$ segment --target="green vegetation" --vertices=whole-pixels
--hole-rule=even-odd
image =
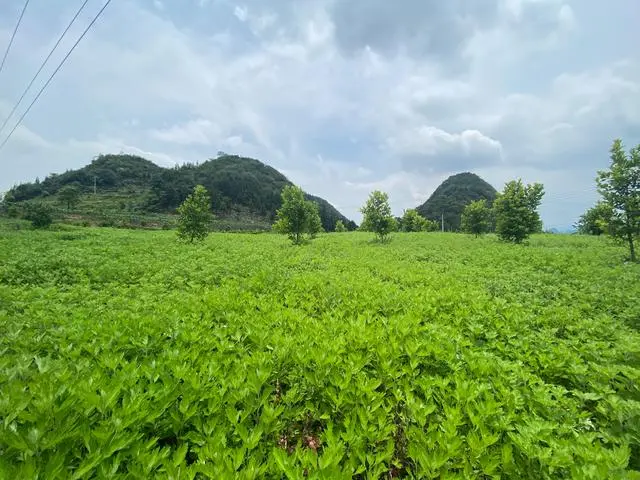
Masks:
[[[393,245],[381,248],[362,233],[323,235],[304,249],[291,249],[279,236],[213,233],[201,244],[185,249],[171,232],[59,227],[59,231],[0,230],[0,478],[296,478],[448,478],[581,479],[634,478],[640,467],[640,265],[611,262],[625,250],[601,237],[533,235],[527,247],[499,242],[492,234],[478,239],[452,234],[396,234]]]
[[[601,235],[608,232],[612,214],[612,210],[611,206],[604,202],[598,202],[595,206],[590,209],[581,216],[575,227],[578,233],[592,235]]]
[[[334,231],[337,233],[343,233],[347,231],[347,230],[344,224],[341,220],[338,220],[336,223]]]
[[[488,232],[491,226],[491,217],[492,213],[487,204],[486,200],[482,199],[482,200],[473,201],[465,207],[462,214],[461,225],[462,230],[467,233],[474,234],[476,237]]]
[[[281,205],[281,192],[285,185],[293,185],[286,177],[276,170],[254,159],[224,154],[220,154],[217,158],[198,164],[187,164],[173,168],[162,168],[143,158],[130,155],[102,155],[94,159],[92,163],[78,170],[71,170],[59,175],[53,174],[43,180],[16,186],[8,194],[11,202],[23,203],[34,199],[67,205],[68,210],[80,205],[69,214],[60,216],[60,221],[73,222],[79,219],[94,224],[106,223],[105,218],[113,219],[112,224],[126,223],[128,217],[134,215],[149,224],[154,217],[172,215],[198,184],[204,185],[211,197],[211,209],[215,212],[220,222],[238,230],[268,230],[275,219],[276,211]],[[346,218],[324,199],[306,194],[306,199],[317,202],[323,230],[332,231],[337,220],[341,220],[349,230],[355,230],[356,224]],[[66,190],[68,186],[78,188],[82,193],[79,204],[67,203]]]
[[[24,215],[24,219],[30,222],[33,228],[40,229],[47,228],[53,223],[52,212],[49,206],[40,202],[35,202],[30,204],[25,208]]]
[[[191,242],[204,240],[208,234],[213,216],[210,210],[210,200],[207,190],[201,185],[197,185],[193,191],[181,205],[178,209],[179,218],[178,223],[178,238]]]
[[[438,223],[421,217],[415,209],[408,209],[404,211],[403,216],[398,222],[399,230],[407,232],[434,231],[438,229]]]
[[[625,152],[621,139],[616,139],[611,148],[611,164],[608,170],[598,172],[596,182],[600,193],[606,206],[610,208],[607,227],[608,232],[614,237],[622,240],[627,243],[629,249],[631,262],[636,261],[635,240],[640,234],[640,144],[630,150],[628,156]]]
[[[507,182],[502,191],[495,200],[493,209],[496,222],[496,232],[501,239],[519,244],[526,239],[533,233],[539,233],[542,229],[542,223],[537,211],[544,193],[543,185],[537,183],[524,185],[521,180]]]
[[[288,236],[294,244],[302,244],[306,235],[313,239],[322,229],[317,203],[305,199],[303,190],[296,186],[285,186],[282,191],[282,206],[277,212],[277,220],[274,225],[274,230]]]
[[[70,211],[72,207],[75,207],[80,201],[81,189],[76,185],[68,184],[61,188],[58,192],[58,199],[62,204],[66,205],[67,211]]]
[[[427,201],[416,209],[422,216],[440,224],[444,218],[445,231],[458,231],[461,227],[461,216],[464,209],[469,203],[478,200],[486,200],[490,208],[497,194],[495,188],[475,174],[466,172],[451,176],[439,185]]]
[[[383,242],[387,239],[389,234],[397,229],[397,223],[394,217],[392,216],[387,193],[376,190],[371,193],[366,203],[360,210],[363,215],[361,230],[366,231],[374,232],[380,241]]]

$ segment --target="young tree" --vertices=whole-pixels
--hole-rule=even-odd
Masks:
[[[191,242],[204,240],[209,232],[209,226],[213,218],[210,208],[210,198],[207,191],[203,185],[196,185],[193,191],[181,205],[177,209],[179,215],[178,222],[178,238]]]
[[[66,205],[68,211],[79,203],[80,199],[80,190],[77,186],[73,185],[66,185],[58,191],[58,198],[59,202]]]
[[[304,193],[300,187],[291,185],[283,187],[282,194],[282,206],[277,212],[277,217],[273,228],[280,233],[288,235],[291,240],[294,244],[302,244],[305,234],[309,234],[312,239],[316,233],[322,230],[321,220],[318,211],[318,205],[314,202],[305,200]]]
[[[611,162],[609,170],[599,171],[596,180],[599,192],[605,201],[612,209],[609,225],[611,235],[628,243],[631,261],[636,262],[636,256],[634,240],[640,235],[640,145],[630,149],[628,156],[625,152],[621,139],[615,139],[610,151]]]
[[[347,229],[342,221],[343,220],[337,220],[335,227],[335,232],[338,233],[342,233],[347,231]]]
[[[461,227],[464,232],[474,234],[476,237],[489,231],[491,219],[491,212],[485,199],[481,199],[470,203],[464,208],[461,219]]]
[[[319,207],[317,203],[312,201],[306,201],[307,214],[309,217],[309,234],[311,239],[316,238],[317,234],[324,231],[322,224],[321,218],[319,212]]]
[[[496,233],[503,240],[520,243],[534,233],[541,231],[542,224],[537,210],[544,194],[543,185],[538,183],[524,185],[520,179],[506,183],[503,192],[499,194],[494,202],[494,211],[496,223]]]
[[[428,230],[429,225],[427,220],[423,217],[414,209],[408,209],[404,211],[404,212],[400,222],[401,230],[407,232],[417,232],[424,231]]]
[[[608,232],[613,211],[610,205],[604,202],[598,202],[595,206],[591,208],[581,216],[575,226],[575,227],[579,233],[589,235],[600,235]]]
[[[396,220],[392,215],[388,200],[388,194],[376,190],[371,193],[366,203],[360,210],[363,215],[363,221],[360,228],[365,231],[369,231],[374,232],[381,241],[385,241],[388,234],[396,230],[397,224]]]

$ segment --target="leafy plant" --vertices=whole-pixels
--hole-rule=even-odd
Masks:
[[[210,200],[207,190],[201,185],[197,185],[194,189],[192,194],[182,203],[178,209],[178,234],[179,238],[191,242],[204,240],[207,236],[209,232],[209,226],[213,218],[210,208]]]
[[[461,224],[462,230],[467,233],[473,234],[477,237],[489,231],[491,224],[491,210],[488,208],[486,200],[477,200],[467,205],[463,210]]]
[[[301,244],[307,234],[311,239],[322,230],[322,227],[317,204],[304,198],[304,193],[301,188],[294,186],[285,186],[282,191],[282,206],[277,212],[277,219],[273,227],[275,231],[287,235],[294,244]]]
[[[596,180],[599,192],[610,209],[610,215],[608,219],[608,228],[613,237],[621,239],[627,243],[631,262],[636,261],[635,240],[640,234],[640,144],[630,150],[628,156],[625,152],[621,139],[616,139],[611,148],[611,162],[609,170],[599,172]]]
[[[437,223],[426,219],[419,214],[415,209],[406,209],[404,212],[399,224],[401,230],[407,232],[433,231],[438,229]]]
[[[590,236],[533,235],[524,258],[520,250],[491,239],[479,242],[462,234],[396,235],[392,248],[380,248],[366,241],[371,234],[327,235],[303,249],[284,248],[276,235],[212,233],[212,241],[196,255],[173,240],[175,232],[66,227],[64,231],[16,230],[0,221],[0,478],[111,478],[309,478],[459,478],[578,479],[634,478],[640,468],[640,265],[610,262],[625,247]]]
[[[371,193],[366,203],[360,210],[363,215],[363,220],[361,226],[361,230],[374,232],[381,242],[385,241],[390,233],[397,229],[397,223],[395,219],[392,215],[388,200],[388,194],[376,190]]]
[[[336,233],[343,233],[347,231],[347,229],[343,222],[340,220],[338,220],[335,225],[335,229],[334,229]]]
[[[582,215],[575,226],[578,232],[582,234],[595,235],[601,235],[608,232],[610,227],[609,227],[613,213],[611,206],[604,202],[598,202],[597,204]]]
[[[496,223],[496,233],[503,240],[515,243],[520,243],[534,233],[540,232],[543,227],[537,210],[544,194],[543,184],[536,183],[524,185],[520,179],[506,183],[503,191],[497,197],[493,206]]]

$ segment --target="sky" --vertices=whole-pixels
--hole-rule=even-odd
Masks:
[[[621,136],[627,148],[640,143],[640,3],[634,0],[264,0],[113,0],[0,152],[0,192],[22,182],[84,166],[99,154],[123,152],[140,155],[164,166],[208,160],[221,151],[256,158],[276,168],[308,192],[323,197],[352,219],[361,220],[358,210],[374,188],[387,191],[394,214],[423,203],[446,177],[464,171],[475,172],[499,190],[511,179],[544,183],[546,193],[540,211],[546,228],[568,228],[598,199],[594,180],[597,170],[607,168],[611,140]],[[0,77],[0,118],[2,122],[82,1],[31,0]],[[103,0],[91,0],[8,126],[12,127],[28,103],[103,4]],[[0,51],[4,52],[24,0],[3,0],[0,4]],[[0,132],[2,142],[10,128]]]

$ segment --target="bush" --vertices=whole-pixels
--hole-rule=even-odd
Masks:
[[[47,228],[53,223],[52,212],[51,208],[44,204],[40,203],[34,203],[32,204],[28,204],[25,209],[24,219],[30,221],[33,227],[39,229]]]

